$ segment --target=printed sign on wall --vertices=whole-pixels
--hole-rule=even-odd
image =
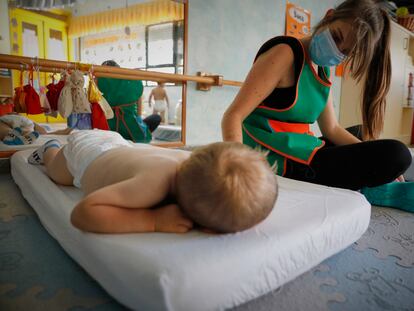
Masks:
[[[299,39],[309,35],[310,31],[311,12],[300,7],[292,3],[287,2],[286,13],[286,26],[285,35],[295,37]]]

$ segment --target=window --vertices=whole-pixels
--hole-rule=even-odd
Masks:
[[[81,61],[87,63],[100,65],[106,60],[113,60],[118,63],[121,67],[128,68],[135,68],[143,70],[154,71],[179,74],[183,74],[183,40],[184,26],[182,21],[145,26],[138,26],[130,27],[130,34],[126,34],[124,29],[93,35],[82,37],[80,41],[81,49]],[[146,85],[155,85],[155,83],[147,80]]]
[[[170,22],[162,24],[152,25],[146,27],[147,59],[146,70],[169,73],[182,74],[183,72],[183,34],[184,30],[182,22],[176,22],[174,23]],[[149,80],[146,85],[154,85],[155,83]]]

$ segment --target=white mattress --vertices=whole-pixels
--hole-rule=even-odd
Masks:
[[[11,158],[12,175],[26,199],[35,210],[44,226],[58,241],[68,254],[72,257],[116,299],[129,308],[143,310],[221,310],[239,305],[275,289],[313,267],[328,257],[347,247],[359,238],[367,228],[370,220],[370,204],[357,192],[326,187],[280,178],[280,194],[276,207],[266,220],[254,228],[237,234],[219,235],[208,234],[195,231],[183,235],[155,233],[115,235],[103,235],[80,232],[69,223],[71,211],[82,195],[78,189],[56,185],[47,178],[41,167],[28,165],[26,159],[30,152],[26,150],[17,153]]]
[[[160,125],[153,131],[152,136],[154,140],[163,141],[180,141],[181,139],[181,126],[169,125]]]

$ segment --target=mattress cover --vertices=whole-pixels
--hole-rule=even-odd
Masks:
[[[279,177],[279,198],[273,211],[265,221],[251,229],[233,234],[209,234],[194,230],[185,234],[146,233],[117,235],[85,233],[73,227],[70,222],[71,211],[82,196],[81,191],[73,187],[57,186],[45,175],[43,167],[33,166],[26,162],[31,151],[26,150],[14,154],[11,160],[12,175],[25,198],[34,209],[45,227],[67,252],[72,257],[111,295],[121,303],[134,310],[222,310],[233,307],[270,292],[315,266],[325,259],[347,247],[358,239],[368,227],[370,216],[370,205],[360,193],[347,190],[325,187]]]

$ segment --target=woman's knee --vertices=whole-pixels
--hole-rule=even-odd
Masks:
[[[386,143],[386,146],[384,146],[384,152],[386,156],[386,160],[391,162],[389,164],[393,166],[397,170],[402,173],[406,171],[411,164],[412,160],[412,156],[407,146],[401,142],[396,140],[384,140],[384,143]]]

